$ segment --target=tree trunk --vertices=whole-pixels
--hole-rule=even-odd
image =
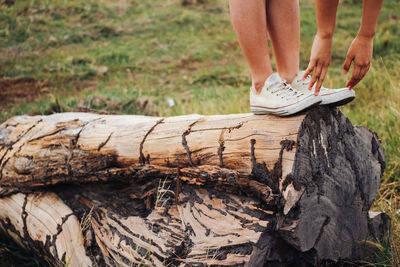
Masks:
[[[285,118],[247,114],[208,116],[193,115],[164,118],[137,116],[119,116],[70,113],[31,117],[25,116],[13,118],[0,125],[0,194],[0,219],[3,230],[55,264],[69,261],[82,266],[143,264],[159,266],[237,265],[258,266],[281,263],[300,262],[314,265],[320,260],[354,260],[360,257],[359,246],[371,234],[368,229],[381,229],[369,224],[368,212],[379,186],[379,181],[384,168],[384,158],[377,135],[364,127],[354,126],[336,109],[319,107],[301,115]],[[372,236],[386,236],[375,231]]]

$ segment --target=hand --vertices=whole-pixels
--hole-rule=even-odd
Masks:
[[[326,75],[329,66],[331,61],[331,55],[332,39],[331,37],[325,38],[320,38],[317,33],[314,39],[311,52],[310,61],[308,66],[304,73],[303,80],[307,77],[308,74],[313,73],[309,86],[308,90],[311,90],[315,83],[316,83],[315,91],[315,95],[318,95],[321,87]]]
[[[348,50],[345,62],[343,68],[343,74],[347,74],[351,66],[352,62],[354,62],[352,75],[346,85],[349,89],[353,89],[369,70],[373,52],[373,38],[367,37],[357,36],[352,42]]]

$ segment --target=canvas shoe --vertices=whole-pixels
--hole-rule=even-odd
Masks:
[[[278,73],[274,73],[266,80],[260,94],[256,93],[254,88],[250,88],[250,101],[251,111],[256,114],[270,114],[280,116],[288,116],[294,114],[312,106],[317,105],[321,102],[321,96],[316,96],[311,92],[301,92],[295,89],[278,75]]]
[[[322,101],[320,105],[327,105],[338,106],[346,104],[352,101],[355,97],[355,91],[348,88],[333,89],[329,89],[321,86],[319,95],[321,96]],[[304,92],[310,92],[314,93],[316,85],[315,83],[311,91],[308,90],[308,88],[311,78],[310,74],[303,82],[302,78],[304,74],[304,71],[300,71],[294,79],[292,83],[292,87],[299,91]]]

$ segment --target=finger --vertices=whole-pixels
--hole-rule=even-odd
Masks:
[[[359,74],[361,70],[359,65],[357,64],[353,64],[353,69],[352,74],[346,85],[349,89],[352,89],[353,85],[357,79],[358,75]]]
[[[352,88],[356,86],[364,77],[365,76],[369,69],[369,65],[365,65],[361,67],[360,73],[358,78],[354,84],[353,84]]]
[[[322,64],[318,64],[317,62],[317,66],[314,69],[313,75],[312,75],[308,89],[308,90],[312,90],[313,87],[316,82],[319,78],[320,77],[322,68]]]
[[[352,85],[352,89],[357,85],[362,78],[362,71],[363,67],[362,65],[358,65],[358,69],[359,69],[357,73],[355,75],[355,79]]]
[[[346,86],[347,87],[350,89],[354,89],[353,88],[359,81],[360,80],[361,66],[357,64],[354,64],[353,69],[352,75]]]
[[[366,64],[368,65],[365,65],[361,73],[361,79],[363,79],[365,75],[366,75],[369,70],[370,66],[370,64]]]
[[[303,80],[313,71],[315,67],[316,61],[312,60],[313,61],[310,61],[308,66],[306,70],[304,72],[304,76],[303,74],[302,80]]]
[[[326,75],[327,74],[328,66],[324,66],[322,69],[321,74],[316,85],[315,90],[315,95],[318,95],[320,91],[320,87],[321,88]]]
[[[343,66],[343,74],[347,74],[351,66],[352,60],[353,62],[354,57],[348,54],[346,57],[346,59]]]

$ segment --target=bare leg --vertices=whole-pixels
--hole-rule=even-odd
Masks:
[[[233,26],[235,30],[238,40],[251,71],[253,87],[255,88],[257,92],[260,92],[267,77],[269,77],[273,72],[270,61],[267,37],[267,28],[266,5],[265,0],[230,0],[230,12]]]
[[[291,83],[292,81],[299,71],[299,61],[300,39],[300,17],[299,4],[298,0],[267,0],[266,3],[268,32],[271,39],[277,66],[277,71],[282,78]]]

